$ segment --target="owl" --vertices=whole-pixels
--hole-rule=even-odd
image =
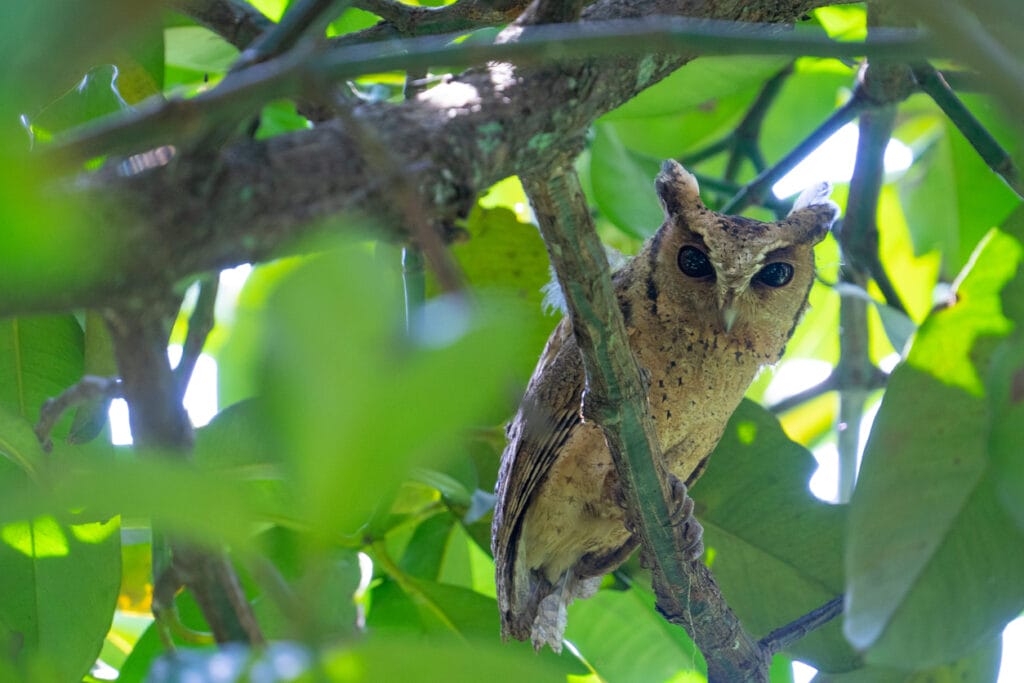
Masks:
[[[702,203],[696,178],[672,160],[664,162],[655,184],[666,218],[661,227],[612,278],[632,350],[648,382],[648,404],[668,474],[689,487],[699,478],[729,419],[761,367],[778,361],[803,312],[814,277],[813,247],[824,238],[838,214],[826,182],[803,193],[785,221],[765,222],[713,212]],[[499,473],[492,533],[502,634],[560,651],[568,603],[596,592],[602,576],[623,563],[640,542],[626,527],[616,474],[601,428],[580,416],[585,373],[568,317],[551,334],[508,431]]]

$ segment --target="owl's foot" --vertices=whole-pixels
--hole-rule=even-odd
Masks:
[[[676,476],[668,474],[671,497],[670,521],[673,526],[682,527],[683,543],[682,552],[685,558],[690,561],[699,559],[704,552],[703,537],[703,528],[693,515],[694,501],[688,494],[687,488],[684,482]]]

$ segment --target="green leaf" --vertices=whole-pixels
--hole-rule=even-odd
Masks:
[[[817,464],[807,449],[788,439],[774,416],[750,401],[744,401],[731,419],[723,437],[709,461],[708,469],[693,489],[697,517],[704,526],[706,545],[714,551],[712,569],[726,598],[751,634],[761,637],[827,602],[843,592],[842,541],[846,509],[821,502],[811,495],[806,485]],[[857,658],[843,639],[836,621],[798,641],[790,653],[824,671],[847,671],[857,665]]]
[[[466,226],[471,239],[452,245],[451,250],[471,285],[486,290],[492,296],[491,307],[497,307],[496,314],[519,319],[523,341],[516,349],[510,369],[525,384],[548,337],[557,321],[557,316],[545,314],[542,308],[543,288],[551,278],[546,248],[535,226],[519,220],[514,212],[504,207],[486,209],[479,203],[471,213]],[[494,414],[493,422],[505,419],[507,415]]]
[[[848,610],[843,630],[855,647],[866,649],[868,662],[904,668],[931,667],[961,659],[995,636],[1024,606],[1024,588],[1016,578],[1024,564],[1024,535],[1000,506],[988,442],[989,408],[983,384],[996,341],[1007,333],[1009,325],[1000,312],[999,292],[1016,271],[1021,251],[1020,243],[995,231],[983,241],[958,285],[956,303],[931,315],[921,327],[905,362],[893,374],[866,448],[859,481],[852,500],[846,556]]]
[[[984,162],[953,124],[931,106],[922,105],[916,129],[917,139],[911,143],[920,149],[910,170],[900,182],[901,195],[917,254],[937,248],[943,255],[945,273],[951,274],[963,267],[979,242],[989,229],[1003,221],[1020,200]],[[1014,139],[992,108],[991,102],[982,98],[965,96],[965,100],[990,130],[1000,133],[1003,139]]]
[[[46,456],[31,425],[22,417],[13,415],[0,405],[0,456],[4,456],[8,461],[17,467],[20,473],[0,468],[0,475],[10,471],[8,476],[20,479],[22,474],[36,476],[38,466]]]
[[[997,637],[989,642],[982,645],[977,651],[954,663],[935,667],[911,670],[874,665],[869,665],[851,672],[836,674],[818,674],[811,683],[991,683],[996,680],[1000,670],[1001,652],[1001,639]]]
[[[442,512],[426,519],[418,525],[405,549],[400,565],[403,571],[414,577],[436,581],[439,577],[443,560],[455,521],[450,513]]]
[[[375,514],[386,513],[386,503],[413,466],[438,466],[456,454],[451,449],[458,433],[470,424],[510,410],[501,386],[508,378],[507,363],[518,341],[518,320],[499,307],[502,317],[488,316],[486,296],[475,311],[452,299],[433,298],[417,316],[412,340],[403,331],[403,309],[395,278],[386,278],[363,254],[351,249],[318,257],[289,275],[270,301],[266,331],[264,392],[268,401],[271,431],[302,496],[296,500],[296,514],[306,517],[320,534],[351,533]],[[328,309],[318,305],[325,291],[339,295]],[[443,387],[444,399],[439,401],[437,391]]]
[[[600,678],[608,683],[639,681],[659,682],[668,681],[682,671],[705,671],[706,667],[699,652],[682,628],[668,623],[654,608],[654,597],[645,589],[634,588],[626,591],[602,590],[590,598],[574,602],[569,608],[568,623],[565,637],[575,646]]]
[[[746,90],[752,85],[760,83],[781,69],[788,61],[789,57],[725,56],[721,57],[701,57],[689,66],[679,69],[668,77],[648,88],[604,117],[608,121],[666,115],[681,112],[715,99]]]
[[[219,74],[226,72],[238,56],[238,50],[208,29],[196,26],[171,27],[164,31],[167,66],[198,72]]]
[[[91,68],[74,87],[59,98],[51,103],[32,119],[32,125],[54,134],[113,113],[126,110],[129,106],[120,93],[117,86],[117,68],[108,64]]]
[[[0,596],[0,622],[6,642],[2,654],[20,666],[31,667],[34,660],[48,660],[60,680],[79,680],[89,671],[101,648],[115,608],[120,581],[119,521],[73,525],[61,524],[52,517],[44,516],[30,521],[8,522],[0,526],[0,582],[5,587]]]
[[[67,315],[0,320],[0,407],[6,408],[12,414],[22,416],[32,423],[37,422],[41,406],[47,399],[58,395],[81,378],[83,370],[83,335],[81,327],[73,316]],[[56,438],[62,438],[67,432],[67,421],[62,421],[61,426],[53,432]]]
[[[623,231],[636,238],[644,239],[653,234],[664,220],[664,216],[656,197],[654,189],[654,178],[658,171],[659,163],[653,160],[642,160],[628,151],[610,126],[597,124],[595,138],[591,147],[590,162],[590,178],[595,200],[604,215]]]
[[[386,681],[418,681],[424,683],[478,683],[482,681],[527,681],[564,683],[567,673],[579,673],[570,656],[537,655],[523,643],[523,647],[492,642],[463,643],[446,640],[395,637],[391,638],[372,638],[356,647],[327,654],[325,667],[330,681],[337,683],[376,683]]]

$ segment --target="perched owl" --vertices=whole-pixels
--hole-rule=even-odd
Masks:
[[[703,206],[695,177],[671,159],[664,163],[655,183],[666,217],[658,232],[612,277],[632,350],[649,381],[648,402],[668,471],[689,487],[700,476],[730,417],[760,368],[778,360],[804,309],[814,276],[813,247],[826,236],[838,213],[826,183],[804,192],[786,220],[770,223],[716,213]],[[580,418],[584,371],[568,317],[559,324],[547,342],[518,411],[507,430],[508,444],[502,457],[492,531],[502,634],[560,651],[567,604],[595,592],[602,576],[622,563],[639,543],[624,526],[624,513],[617,495],[617,477],[601,428]]]

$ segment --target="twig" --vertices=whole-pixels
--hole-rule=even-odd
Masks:
[[[76,406],[93,401],[108,400],[120,396],[121,390],[120,380],[115,378],[86,375],[78,382],[67,389],[58,396],[46,400],[41,407],[39,419],[34,429],[36,435],[44,450],[48,452],[52,450],[52,430],[63,415],[70,409]]]
[[[273,22],[249,4],[240,0],[166,0],[168,6],[191,18],[203,26],[211,30],[239,49],[244,50],[259,36],[274,25]]]
[[[834,370],[827,378],[818,384],[786,397],[767,407],[770,412],[777,415],[794,409],[805,403],[831,391],[843,391],[848,388],[842,385],[838,376]],[[872,366],[872,371],[866,386],[857,388],[866,388],[869,392],[884,388],[888,381],[888,375],[876,367]]]
[[[1024,183],[1011,156],[971,112],[967,108],[940,74],[929,63],[918,63],[912,67],[913,74],[922,91],[929,95],[964,136],[989,167],[1002,178],[1011,189],[1024,200]]]
[[[808,634],[821,627],[839,615],[843,612],[844,596],[840,595],[818,608],[777,629],[761,639],[760,644],[768,653],[774,654],[787,649]]]
[[[826,379],[808,388],[782,399],[768,407],[769,411],[775,414],[784,413],[820,396],[836,389],[838,384],[835,372],[832,372]]]
[[[838,109],[806,138],[775,164],[765,170],[743,187],[721,209],[721,213],[738,213],[752,204],[760,202],[770,191],[772,186],[844,125],[852,120],[870,104],[866,97],[858,96],[856,90],[853,97]]]
[[[701,188],[725,195],[732,196],[739,192],[742,186],[736,183],[727,181],[716,177],[698,173],[694,173]],[[756,204],[764,207],[778,214],[786,215],[792,207],[793,201],[779,199],[770,193],[761,198]]]
[[[182,347],[182,355],[174,371],[178,387],[178,401],[182,399],[207,338],[215,323],[215,307],[219,284],[219,277],[217,273],[203,275],[197,282],[199,288],[195,306],[189,320],[186,337]]]
[[[317,33],[322,33],[331,19],[345,9],[352,0],[299,0],[289,6],[279,23],[266,31],[248,47],[244,50],[231,68],[232,73],[281,54],[293,47],[303,36]]]
[[[240,120],[270,100],[301,95],[310,82],[332,82],[374,72],[410,69],[428,62],[465,66],[497,60],[529,65],[576,57],[658,53],[709,54],[798,54],[822,56],[893,55],[924,57],[943,52],[922,33],[913,31],[899,31],[858,43],[842,42],[794,33],[778,33],[778,26],[664,17],[585,22],[525,27],[516,41],[490,45],[465,44],[444,45],[442,41],[456,39],[460,34],[392,41],[384,45],[360,45],[309,54],[287,53],[276,59],[249,68],[211,90],[188,100],[174,99],[144,107],[129,115],[112,117],[72,132],[39,154],[46,162],[66,166],[101,155],[137,152],[148,147],[177,142],[209,122]]]
[[[671,524],[668,508],[669,486],[657,463],[661,462],[660,450],[649,411],[639,368],[629,347],[622,317],[612,286],[604,249],[595,232],[575,171],[567,164],[547,177],[524,176],[523,180],[568,307],[586,375],[583,412],[601,426],[614,463],[629,522],[641,540],[643,554],[651,561],[659,612],[688,631],[706,657],[710,681],[767,680],[767,659],[757,643],[746,633],[722,597],[704,563],[683,561],[691,541],[684,525]]]
[[[732,145],[724,176],[727,181],[735,181],[743,159],[750,159],[757,172],[763,171],[763,158],[760,151],[759,141],[764,118],[780,92],[786,80],[792,75],[794,64],[790,62],[764,84],[746,114],[731,134]]]

